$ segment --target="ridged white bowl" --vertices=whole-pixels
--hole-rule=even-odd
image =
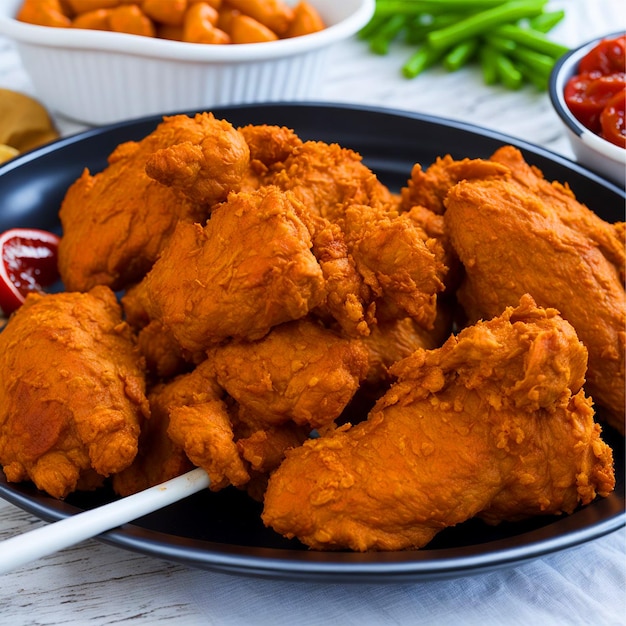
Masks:
[[[103,31],[54,28],[25,24],[14,19],[22,0],[1,0],[0,5],[0,34],[14,41],[23,64],[31,79],[39,99],[50,109],[79,122],[94,125],[113,123],[125,119],[179,110],[198,110],[231,104],[307,100],[318,96],[333,45],[352,36],[370,20],[374,10],[375,0],[311,0],[328,27],[314,34],[259,44],[218,45],[193,44]]]

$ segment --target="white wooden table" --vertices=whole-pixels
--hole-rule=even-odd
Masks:
[[[180,566],[90,540],[9,573],[0,579],[0,626],[59,624],[129,624],[138,625],[161,623],[223,625],[273,625],[358,624],[362,626],[396,624],[560,624],[626,624],[626,563],[625,534],[623,529],[585,545],[504,570],[454,580],[413,584],[352,586],[335,584],[285,582],[238,577]],[[353,41],[338,47],[321,100],[382,106],[458,119],[501,131],[573,158],[569,145],[546,94],[528,88],[514,93],[484,86],[478,69],[467,69],[451,75],[436,69],[411,82],[400,77],[399,69],[408,51],[397,47],[385,58],[369,54],[360,42]],[[566,7],[567,17],[554,36],[571,47],[594,36],[626,28],[626,6],[618,0],[573,0],[551,3],[556,8]],[[32,93],[32,88],[11,45],[0,39],[0,87]],[[0,501],[0,540],[42,525],[41,521],[4,501]],[[58,125],[65,135],[82,129],[59,117]]]

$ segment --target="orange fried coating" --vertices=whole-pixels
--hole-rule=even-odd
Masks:
[[[399,318],[379,322],[372,327],[372,331],[369,336],[360,338],[360,343],[368,351],[368,371],[365,381],[370,385],[377,385],[386,383],[392,378],[388,371],[394,363],[409,356],[419,348],[430,350],[439,347],[450,334],[451,330],[451,314],[447,307],[440,305],[435,325],[432,330],[426,330],[409,317]]]
[[[308,2],[301,0],[294,8],[294,17],[283,37],[293,37],[306,35],[323,30],[325,28],[325,24],[317,10]]]
[[[43,26],[67,28],[71,27],[71,21],[67,14],[64,12],[61,0],[24,0],[16,16],[16,19],[23,22]]]
[[[109,26],[111,31],[147,37],[156,37],[156,29],[151,19],[142,11],[140,7],[134,4],[124,4],[110,10],[109,17]]]
[[[185,453],[183,446],[174,442],[168,434],[170,423],[170,412],[176,408],[196,405],[220,399],[224,393],[216,383],[214,372],[205,361],[192,371],[164,383],[157,384],[148,393],[150,408],[150,419],[142,428],[139,444],[139,453],[131,466],[113,477],[113,487],[120,496],[129,495],[173,478],[193,468],[193,465]]]
[[[419,350],[391,368],[398,380],[373,408],[367,421],[305,444],[288,452],[284,463],[271,475],[265,496],[263,518],[266,525],[315,549],[392,550],[423,547],[442,529],[478,515],[491,524],[536,515],[567,513],[601,495],[606,495],[615,487],[611,449],[600,439],[600,427],[594,422],[591,402],[581,389],[585,377],[586,351],[571,325],[562,319],[555,310],[538,308],[530,296],[524,296],[517,308],[508,307],[501,316],[466,329],[435,351]]]
[[[184,349],[194,351],[205,349],[228,338],[259,339],[275,325],[304,316],[324,300],[324,281],[321,269],[312,253],[310,235],[294,209],[296,200],[274,187],[265,187],[250,193],[232,193],[226,202],[215,209],[205,227],[180,223],[170,243],[146,278],[147,308],[150,318],[160,321],[172,334]]]
[[[59,248],[59,271],[68,290],[85,291],[98,284],[106,285],[116,290],[141,279],[150,268],[169,239],[179,221],[205,221],[210,207],[193,202],[181,192],[160,183],[147,175],[146,164],[150,157],[162,149],[177,147],[182,151],[192,142],[198,144],[200,164],[195,164],[212,177],[208,186],[216,192],[215,201],[225,200],[229,184],[234,183],[232,169],[223,167],[221,154],[226,158],[233,153],[233,144],[243,145],[240,158],[247,163],[246,143],[234,129],[217,120],[211,114],[205,113],[190,117],[183,115],[166,117],[157,129],[140,141],[131,141],[119,145],[110,156],[108,167],[92,176],[87,169],[69,189],[59,210],[63,233]],[[210,170],[209,163],[215,163],[216,167]]]
[[[196,466],[203,467],[211,479],[210,490],[217,491],[229,485],[242,486],[249,482],[250,476],[238,450],[227,406],[222,400],[216,399],[202,403],[172,408],[170,412],[170,422],[168,434],[175,443],[183,448],[190,459]]]
[[[366,373],[368,363],[366,350],[356,341],[345,339],[310,319],[306,318],[274,327],[263,339],[255,342],[233,342],[211,349],[207,356],[215,369],[218,383],[241,405],[258,416],[265,426],[273,426],[292,421],[299,425],[316,428],[329,424],[340,415],[358,388]]]
[[[445,212],[444,200],[449,190],[453,185],[462,180],[480,179],[503,176],[508,173],[508,169],[501,164],[481,159],[472,159],[466,158],[456,162],[450,155],[437,158],[433,164],[424,171],[419,163],[414,165],[407,186],[401,189],[401,205],[404,210],[408,210],[415,206],[422,206],[437,214],[441,214]]]
[[[253,18],[281,37],[287,30],[294,17],[294,12],[292,8],[282,0],[228,0],[228,4],[236,10]]]
[[[624,241],[619,228],[604,221],[576,199],[568,187],[546,181],[538,170],[527,165],[517,149],[510,147],[499,150],[492,158],[510,168],[511,177],[460,182],[447,195],[445,221],[451,242],[465,268],[465,278],[458,295],[470,318],[476,319],[494,316],[528,291],[540,306],[556,308],[573,326],[589,352],[586,390],[596,403],[608,410],[607,421],[623,433],[625,401],[626,297],[624,289]]]
[[[197,114],[194,119],[194,123],[189,123],[187,116],[179,116],[170,123],[182,126],[185,134],[169,145],[156,150],[147,160],[145,165],[147,174],[164,185],[180,190],[194,202],[210,208],[216,203],[224,201],[231,191],[238,191],[242,180],[248,170],[250,155],[249,149],[244,137],[226,120],[218,120],[211,114]]]
[[[408,315],[425,328],[432,328],[437,314],[437,294],[443,291],[445,286],[443,281],[447,268],[444,263],[443,249],[437,239],[430,238],[409,212],[396,216],[372,211],[371,207],[355,205],[346,209],[343,226],[348,246],[361,276],[377,298],[385,299],[402,312],[401,317]]]
[[[268,181],[286,190],[291,190],[311,213],[319,215],[337,223],[343,216],[345,208],[351,204],[358,204],[379,207],[395,206],[398,202],[389,190],[363,162],[361,156],[354,151],[335,144],[329,144],[322,142],[308,141],[295,148],[280,166],[275,168]]]
[[[101,478],[120,471],[131,464],[137,452],[140,425],[149,412],[142,363],[134,344],[130,329],[122,320],[120,308],[112,291],[105,287],[96,287],[88,293],[64,293],[45,295],[29,295],[24,305],[13,315],[0,336],[0,461],[9,482],[32,480],[37,487],[58,498],[63,498],[81,485],[85,477],[92,481],[96,472]]]

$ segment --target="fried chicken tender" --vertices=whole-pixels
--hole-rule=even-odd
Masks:
[[[367,352],[359,342],[343,338],[309,318],[305,318],[274,327],[262,340],[254,342],[233,342],[213,348],[208,353],[208,359],[215,369],[218,383],[241,405],[259,417],[265,427],[279,425],[289,421],[311,429],[327,425],[340,415],[358,388],[367,371],[368,363]]]
[[[425,328],[432,329],[437,313],[437,294],[443,292],[445,286],[443,280],[447,271],[444,261],[443,249],[437,240],[427,236],[411,213],[405,213],[396,217],[382,214],[364,205],[352,205],[346,209],[342,222],[348,247],[360,274],[376,298],[389,301],[395,310],[403,312],[398,317],[408,315]]]
[[[9,482],[32,480],[38,488],[57,498],[63,498],[76,489],[97,485],[98,479],[123,470],[133,462],[137,451],[140,426],[149,413],[142,362],[137,352],[130,329],[122,320],[120,308],[112,291],[105,287],[96,287],[87,293],[31,294],[9,321],[0,336],[0,461]]]
[[[193,465],[187,456],[182,445],[174,442],[167,432],[170,426],[170,412],[175,408],[197,405],[221,399],[224,395],[223,390],[217,385],[213,369],[205,360],[192,371],[166,382],[155,385],[148,393],[151,418],[142,428],[139,443],[139,451],[132,465],[113,477],[113,488],[119,495],[126,496],[166,481],[192,469]],[[220,473],[219,480],[224,474]]]
[[[459,161],[454,160],[449,154],[436,159],[425,171],[419,162],[412,167],[411,176],[406,186],[401,191],[401,206],[403,210],[409,210],[415,206],[422,206],[439,215],[445,212],[444,200],[450,188],[455,184],[463,180],[481,179],[505,176],[510,171],[502,164],[481,159],[472,159],[466,158]]]
[[[240,173],[247,172],[248,158],[247,144],[234,128],[204,112],[192,118],[184,115],[166,117],[156,130],[138,142],[131,141],[119,145],[109,157],[107,168],[92,176],[87,169],[68,189],[60,210],[63,233],[59,248],[59,271],[68,290],[85,291],[100,283],[117,290],[141,279],[150,268],[169,239],[179,221],[205,221],[210,207],[190,199],[180,191],[155,180],[146,173],[146,165],[152,155],[159,154],[160,178],[171,183],[180,172],[161,150],[168,148],[186,160],[180,166],[190,177],[204,175],[209,176],[193,195],[205,201],[223,201]]]
[[[150,318],[160,321],[172,334],[183,348],[192,352],[205,349],[228,338],[255,340],[262,337],[275,325],[302,317],[324,301],[324,278],[320,267],[311,251],[312,244],[308,230],[299,218],[294,207],[296,199],[274,187],[265,187],[250,193],[232,193],[226,202],[215,209],[205,227],[184,223],[179,224],[170,243],[145,279],[147,298],[146,308]]]
[[[440,306],[434,328],[428,331],[421,327],[410,317],[398,318],[380,322],[373,327],[370,335],[359,340],[361,344],[368,352],[368,371],[365,381],[372,386],[384,384],[390,381],[389,368],[398,361],[407,357],[419,348],[431,350],[439,347],[450,334],[451,328],[451,314],[447,306]]]
[[[174,407],[170,411],[170,424],[167,432],[175,443],[183,448],[194,464],[205,469],[211,479],[210,490],[217,491],[229,485],[242,486],[249,482],[250,476],[238,451],[227,405],[222,400],[217,399],[189,406]]]
[[[466,329],[434,351],[419,350],[391,368],[398,381],[377,403],[366,421],[288,451],[285,461],[270,478],[264,501],[263,522],[285,536],[296,537],[314,549],[393,550],[423,547],[442,529],[479,515],[491,524],[538,515],[569,513],[598,496],[607,496],[614,487],[611,449],[600,439],[600,427],[594,422],[591,402],[583,392],[587,352],[574,330],[554,309],[539,309],[527,294],[516,308],[508,307],[501,316]]]
[[[146,160],[146,174],[163,184],[182,191],[192,202],[206,207],[210,210],[216,204],[225,200],[231,191],[238,191],[249,167],[250,151],[244,136],[225,120],[218,120],[211,114],[196,114],[194,119],[200,123],[190,124],[186,116],[179,116],[171,123],[181,126],[185,134],[176,142],[157,150]]]
[[[511,168],[512,177],[460,182],[450,190],[446,202],[445,222],[451,242],[465,268],[466,277],[457,295],[470,319],[488,318],[495,315],[527,292],[542,306],[556,308],[573,326],[590,353],[586,390],[596,403],[607,409],[606,420],[624,433],[626,324],[626,297],[624,289],[624,240],[618,236],[619,228],[604,221],[577,200],[567,187],[546,181],[538,170],[527,165],[518,151],[510,146],[491,157]]]
[[[308,141],[295,148],[285,161],[275,168],[268,181],[282,189],[292,191],[311,213],[321,216],[336,224],[340,221],[346,207],[352,204],[358,204],[379,207],[395,207],[398,201],[390,191],[362,161],[361,156],[354,151],[335,144],[329,144],[322,142]]]

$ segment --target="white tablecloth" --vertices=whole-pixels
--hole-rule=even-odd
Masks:
[[[2,577],[0,581],[0,626],[43,624],[152,624],[164,622],[187,625],[264,626],[338,624],[345,626],[425,625],[430,626],[491,625],[593,625],[604,626],[626,624],[626,533],[622,529],[592,542],[522,564],[469,577],[418,583],[353,585],[277,581],[242,577],[197,570],[129,552],[91,540],[38,561]],[[400,76],[399,69],[409,50],[397,45],[385,58],[369,54],[362,43],[353,40],[337,48],[321,100],[374,105],[419,112],[466,121],[525,139],[571,158],[573,154],[546,94],[527,88],[515,93],[483,85],[479,70],[469,68],[453,75],[437,68],[410,82]],[[568,18],[554,32],[555,39],[572,46],[595,36],[626,28],[626,5],[620,0],[573,0],[550,3],[553,8],[566,8]],[[0,40],[0,86],[35,95],[10,43]],[[43,524],[38,519],[0,500],[0,540]],[[57,117],[60,129],[66,134],[78,131],[81,127]]]

